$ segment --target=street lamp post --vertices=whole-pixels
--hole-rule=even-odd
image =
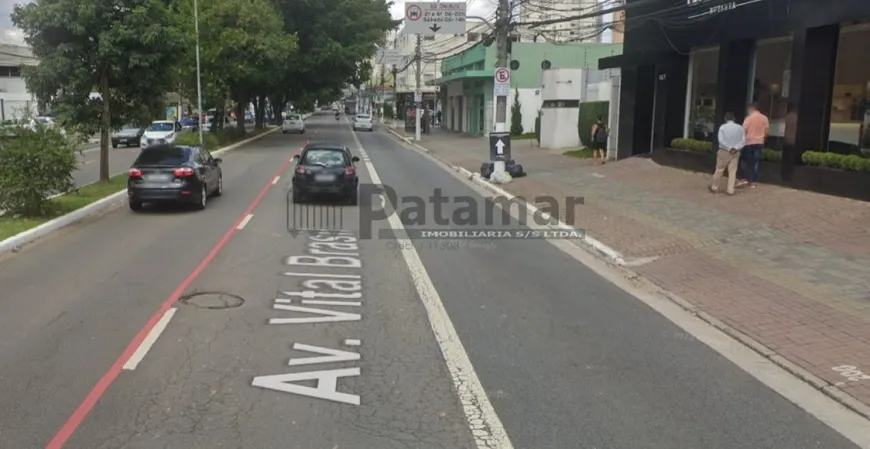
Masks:
[[[203,125],[202,102],[201,70],[200,59],[200,46],[198,20],[198,1],[194,0],[195,29],[196,37],[196,69],[197,85],[198,107],[198,115],[197,126],[199,134],[199,146],[204,148],[203,139]]]

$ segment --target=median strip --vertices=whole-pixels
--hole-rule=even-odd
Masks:
[[[17,217],[6,214],[0,217],[0,254],[10,251],[17,251],[21,247],[55,231],[70,225],[87,217],[106,211],[126,198],[126,187],[127,177],[126,172],[112,177],[108,182],[88,184],[80,187],[76,190],[50,199],[52,205],[51,212],[41,217]],[[242,140],[212,152],[217,155],[227,152],[254,141],[272,132],[277,131],[281,127],[275,127],[257,133]]]

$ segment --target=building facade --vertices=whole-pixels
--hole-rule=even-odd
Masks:
[[[439,94],[442,114],[442,128],[477,135],[484,135],[491,131],[493,126],[493,111],[494,70],[496,58],[496,46],[481,43],[443,61],[441,66],[442,72],[436,83],[441,86]],[[550,44],[517,42],[512,45],[511,59],[519,64],[517,68],[511,71],[511,93],[508,99],[509,106],[514,105],[514,99],[518,94],[521,107],[523,128],[527,132],[533,132],[535,119],[542,105],[542,64],[548,60],[550,68],[566,68],[587,69],[598,76],[583,77],[589,84],[584,91],[596,98],[610,96],[600,85],[608,72],[599,73],[596,68],[600,59],[622,53],[622,46],[617,44]]]
[[[863,0],[827,0],[823,5],[815,0],[765,0],[724,2],[707,0],[666,0],[651,4],[643,0],[629,0],[627,4],[627,25],[624,54],[601,61],[600,68],[621,67],[622,73],[619,143],[617,153],[621,158],[668,147],[675,137],[714,141],[717,128],[727,111],[742,118],[747,102],[755,102],[772,123],[766,147],[779,152],[778,170],[783,182],[790,183],[796,168],[806,165],[802,156],[805,151],[826,152],[864,157],[870,150],[870,57],[870,2]]]
[[[592,17],[532,27],[524,26],[519,29],[520,42],[560,43],[575,42],[601,42],[602,33],[604,29],[603,16]],[[519,23],[529,23],[562,19],[593,12],[601,8],[600,0],[537,0],[519,3]]]
[[[0,44],[0,119],[4,122],[11,120],[17,120],[24,117],[37,115],[37,104],[35,98],[28,92],[25,81],[21,74],[21,66],[37,66],[38,62],[28,47],[20,45]]]
[[[421,84],[420,89],[423,94],[424,103],[427,108],[433,110],[438,108],[437,102],[439,86],[433,82],[440,74],[442,61],[478,43],[488,27],[484,22],[477,20],[467,20],[466,25],[466,33],[453,35],[444,35],[424,36],[421,45],[422,54],[420,72]],[[396,99],[400,113],[413,104],[413,95],[417,87],[416,81],[417,71],[414,59],[417,36],[398,32],[390,32],[387,37],[387,41],[405,57],[402,63],[397,67],[400,71],[396,74],[395,81]]]

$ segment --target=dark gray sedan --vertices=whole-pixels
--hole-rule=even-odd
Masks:
[[[125,126],[111,136],[112,146],[114,148],[121,146],[129,147],[130,146],[138,146],[141,138],[145,130],[142,126],[130,124]]]

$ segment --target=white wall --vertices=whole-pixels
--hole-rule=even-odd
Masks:
[[[512,108],[517,90],[521,107],[523,131],[525,133],[534,132],[535,119],[542,105],[542,101],[541,89],[516,89],[511,91],[508,100],[509,107]],[[509,114],[511,110],[509,108]],[[511,116],[509,115],[509,121]]]
[[[24,116],[36,114],[36,99],[27,91],[24,79],[20,77],[4,77],[0,79],[0,97],[3,101],[2,106],[3,111],[2,116],[7,120],[13,120]]]

